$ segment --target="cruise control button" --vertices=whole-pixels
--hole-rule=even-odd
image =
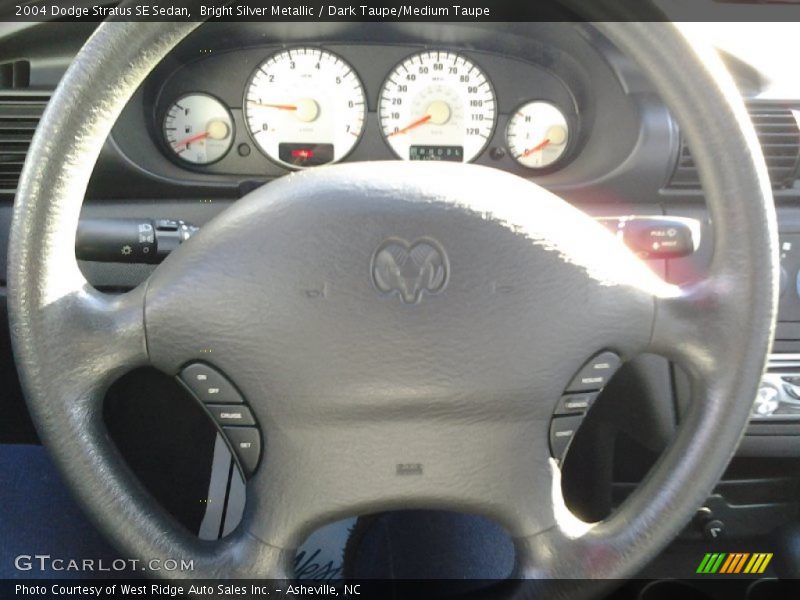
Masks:
[[[258,464],[261,451],[261,437],[257,428],[253,427],[224,427],[223,429],[241,464],[247,477],[254,472]]]
[[[557,415],[585,414],[592,405],[599,394],[596,392],[590,392],[586,393],[572,394],[562,396],[553,414]]]
[[[591,359],[577,374],[567,388],[566,392],[577,392],[601,390],[605,386],[621,364],[621,359],[614,352],[603,352]]]
[[[557,417],[552,420],[550,430],[550,444],[552,456],[560,461],[562,461],[571,442],[575,433],[583,420],[583,416],[577,416]]]
[[[221,425],[225,426],[230,425],[256,425],[251,412],[248,407],[235,405],[214,405],[210,404],[206,406],[213,416],[216,421]]]
[[[243,399],[233,386],[219,371],[204,363],[195,363],[185,367],[179,377],[203,403],[230,403],[235,404],[244,403]]]

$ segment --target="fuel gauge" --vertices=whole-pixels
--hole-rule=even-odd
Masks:
[[[233,122],[230,112],[220,101],[206,94],[195,93],[183,96],[174,102],[168,110],[164,119],[163,132],[167,144],[177,157],[187,162],[198,165],[208,165],[220,159],[228,152],[234,140]]]
[[[523,166],[533,169],[542,169],[553,165],[564,155],[569,138],[569,127],[566,117],[560,109],[548,102],[536,101],[521,106],[510,118],[506,132],[506,140],[512,156]]]

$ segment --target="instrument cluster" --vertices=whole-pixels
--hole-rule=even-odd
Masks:
[[[378,81],[371,72],[369,82],[364,82],[354,66],[335,51],[313,45],[266,50],[251,66],[240,97],[241,103],[230,101],[230,89],[219,95],[202,84],[190,90],[166,86],[155,115],[159,146],[172,161],[183,167],[203,171],[229,156],[247,157],[253,148],[274,164],[285,169],[302,169],[341,161],[349,157],[367,134],[380,138],[388,152],[386,157],[372,151],[366,159],[394,157],[403,160],[431,160],[473,162],[490,150],[513,160],[516,168],[528,172],[559,169],[573,151],[578,112],[565,93],[556,99],[538,94],[535,88],[528,89],[523,78],[509,98],[500,98],[490,75],[472,55],[445,49],[406,49],[404,57]],[[376,122],[372,132],[366,132],[370,117]],[[365,154],[353,160],[365,160]]]

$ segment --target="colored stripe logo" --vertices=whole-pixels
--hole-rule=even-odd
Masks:
[[[771,560],[774,553],[706,553],[696,571],[699,574],[763,574]]]

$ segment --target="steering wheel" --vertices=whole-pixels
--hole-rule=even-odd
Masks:
[[[405,508],[447,509],[490,516],[505,527],[517,544],[517,577],[557,581],[561,596],[586,594],[589,578],[624,578],[636,572],[675,536],[718,481],[745,428],[773,333],[777,295],[777,235],[769,181],[757,139],[738,93],[714,52],[689,41],[670,23],[598,23],[597,28],[643,69],[678,119],[698,165],[714,227],[712,265],[702,280],[681,288],[661,281],[603,227],[544,188],[498,170],[463,164],[380,162],[327,166],[289,175],[247,194],[167,258],[146,283],[123,295],[106,295],[90,287],[78,268],[73,250],[80,208],[92,168],[119,112],[150,71],[197,23],[129,23],[103,23],[80,52],[53,96],[31,146],[14,208],[9,271],[9,305],[17,364],[37,429],[73,492],[104,533],[133,557],[193,560],[196,578],[290,578],[294,548],[317,526],[342,516]],[[248,400],[265,437],[265,456],[248,484],[248,503],[238,530],[219,542],[202,542],[176,524],[148,495],[117,453],[102,424],[102,399],[110,383],[131,368],[149,364],[171,375],[197,359],[209,360],[229,377]],[[691,378],[692,403],[671,445],[636,492],[606,520],[591,524],[579,521],[563,504],[559,469],[548,449],[548,428],[557,400],[586,359],[605,349],[627,359],[644,352],[655,352],[681,364]],[[426,254],[416,280],[375,266],[387,248],[399,255]]]

